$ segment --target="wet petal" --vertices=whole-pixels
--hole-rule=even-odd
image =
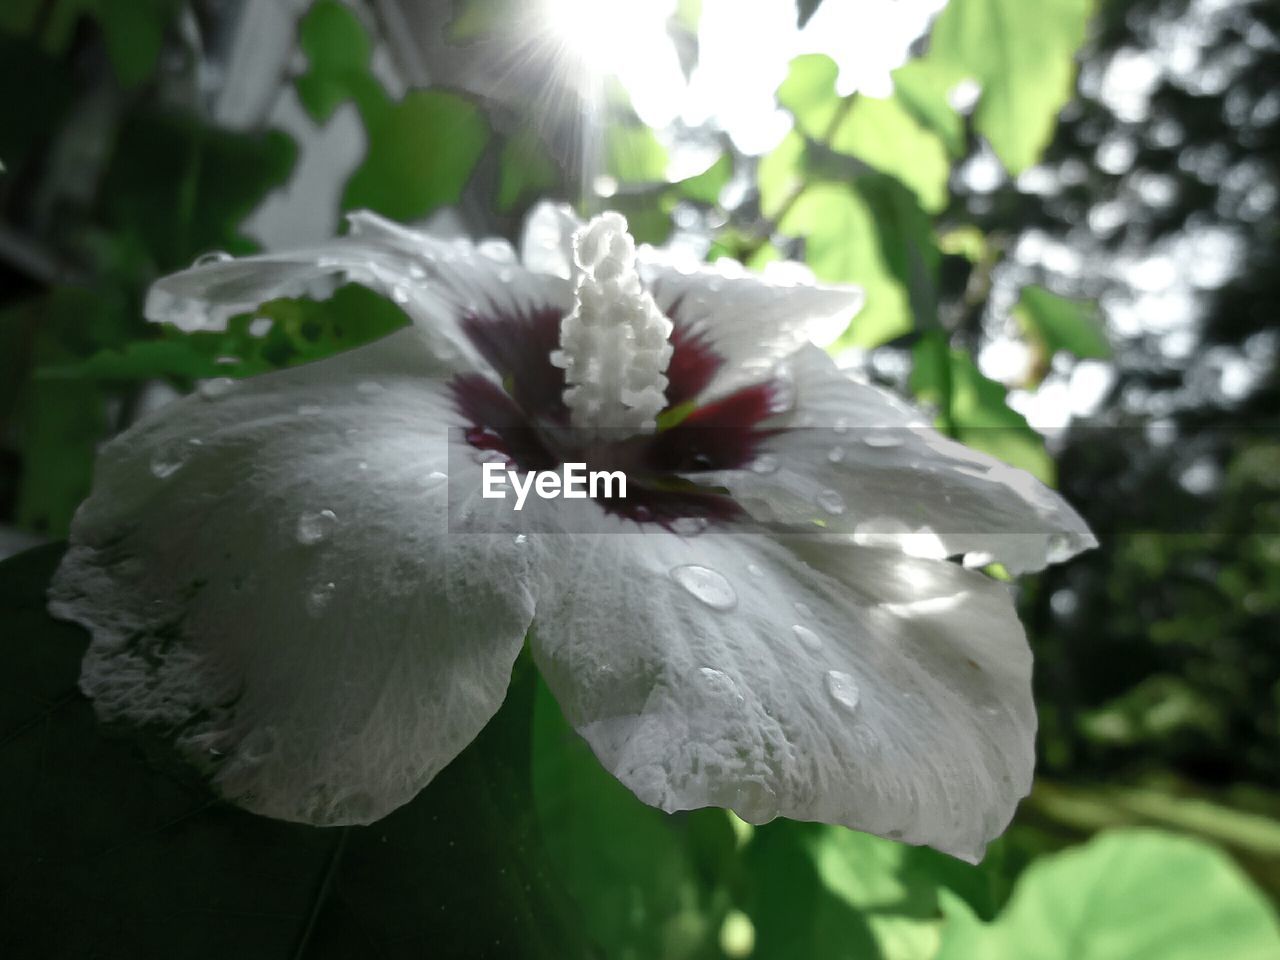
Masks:
[[[754,823],[780,816],[840,824],[977,859],[988,841],[1003,830],[1031,781],[1035,719],[1030,686],[1031,657],[1007,587],[956,565],[811,537],[784,544],[758,535],[681,537],[617,533],[589,537],[548,537],[557,544],[543,557],[533,644],[536,660],[567,716],[606,767],[646,802],[670,812],[710,805],[730,807]]]
[[[349,234],[310,248],[206,261],[157,281],[149,292],[145,311],[149,319],[173,323],[184,329],[221,329],[230,317],[255,310],[263,302],[282,297],[325,296],[339,283],[358,282],[390,298],[445,348],[466,345],[455,329],[458,318],[493,307],[508,312],[546,303],[568,304],[569,288],[561,278],[531,273],[519,265],[510,246],[501,241],[446,240],[413,230],[366,211],[349,215]]]
[[[312,365],[233,384],[174,402],[110,443],[98,461],[94,490],[75,518],[70,548],[51,588],[51,610],[88,627],[93,635],[80,682],[101,717],[167,734],[187,757],[205,767],[220,793],[258,813],[319,824],[370,822],[410,799],[473,738],[499,706],[533,612],[519,553],[508,539],[449,532],[445,472],[452,467],[479,488],[448,449],[445,428],[455,418],[440,382],[440,365],[419,331],[412,327],[367,347]]]
[[[733,471],[715,475],[709,481],[727,486],[756,518],[807,527],[819,520],[829,532],[852,534],[862,543],[894,545],[923,556],[985,555],[1002,562],[1014,573],[1040,569],[1097,545],[1085,523],[1064,499],[1029,474],[940,435],[916,410],[881,389],[849,379],[821,350],[810,348],[797,352],[788,363],[797,392],[794,407],[775,422],[786,427],[761,445],[771,469]]]
[[[702,338],[724,361],[710,391],[719,394],[768,377],[778,362],[812,340],[829,343],[849,322],[864,301],[861,288],[798,282],[795,273],[779,269],[763,276],[749,273],[733,260],[712,265],[695,263],[647,246],[641,249],[642,271],[658,304],[688,335]]]

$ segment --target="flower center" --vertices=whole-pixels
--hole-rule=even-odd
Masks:
[[[674,350],[670,341],[673,326],[643,286],[636,266],[635,241],[628,232],[625,218],[610,211],[593,219],[573,235],[574,275],[574,306],[561,322],[558,350],[551,352],[551,363],[563,369],[566,388],[562,394],[573,426],[587,435],[617,440],[655,431],[657,415],[666,408],[667,368]]]

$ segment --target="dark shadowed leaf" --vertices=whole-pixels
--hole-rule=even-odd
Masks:
[[[212,798],[187,770],[131,738],[113,736],[96,723],[91,706],[75,687],[86,635],[78,628],[47,617],[43,594],[63,548],[51,545],[0,563],[0,617],[6,625],[0,650],[0,757],[6,770],[0,792],[0,955],[8,957],[86,957],[140,960],[259,958],[535,957],[568,960],[593,955],[580,938],[571,909],[548,873],[529,788],[529,730],[535,677],[526,661],[519,664],[505,705],[480,736],[411,803],[369,827],[321,829],[256,817]]]

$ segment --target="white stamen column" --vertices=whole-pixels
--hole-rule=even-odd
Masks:
[[[561,322],[559,350],[552,354],[552,363],[564,369],[567,387],[563,394],[574,427],[596,435],[606,434],[612,439],[655,430],[657,414],[665,408],[666,370],[673,350],[669,341],[672,325],[642,285],[636,266],[635,242],[627,231],[626,221],[619,213],[607,212],[593,219],[573,235],[574,308]]]

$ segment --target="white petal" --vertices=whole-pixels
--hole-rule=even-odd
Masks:
[[[941,435],[916,411],[884,390],[849,379],[821,350],[806,347],[787,362],[798,393],[793,411],[780,421],[788,427],[763,446],[779,469],[771,472],[735,471],[708,476],[704,481],[727,486],[757,518],[808,527],[818,519],[827,531],[853,534],[862,543],[895,544],[918,555],[988,554],[1016,573],[1039,569],[1097,545],[1081,517],[1060,496],[1030,475]]]
[[[98,461],[94,492],[75,517],[70,548],[51,589],[51,610],[92,630],[80,684],[104,719],[148,727],[170,736],[187,756],[207,768],[218,791],[257,813],[320,824],[369,822],[407,801],[471,740],[500,705],[534,608],[518,553],[508,538],[460,535],[448,529],[444,472],[462,458],[449,455],[445,431],[453,416],[436,376],[441,370],[418,330],[409,328],[373,345],[312,365],[235,384],[209,399],[198,395],[175,402],[110,443]]]
[[[150,320],[172,322],[183,329],[221,329],[230,317],[252,311],[265,302],[279,297],[326,296],[338,282],[358,282],[390,298],[437,339],[437,349],[468,348],[455,329],[456,319],[471,310],[484,311],[490,304],[510,308],[530,303],[568,305],[569,285],[558,278],[529,272],[515,263],[508,245],[501,256],[496,241],[483,241],[478,246],[464,240],[444,240],[405,227],[366,211],[350,214],[350,234],[314,247],[203,263],[155,282],[147,295],[146,314]]]
[[[642,800],[670,812],[710,805],[731,807],[753,823],[777,816],[841,824],[975,859],[1009,821],[1017,801],[1030,787],[1035,719],[1030,686],[1031,657],[1007,587],[958,566],[808,537],[788,545],[756,535],[703,535],[686,541],[666,534],[550,537],[564,542],[544,558],[533,638],[536,660],[566,714],[603,763]]]
[[[695,332],[701,333],[725,361],[709,393],[723,393],[740,385],[764,379],[779,360],[812,341],[830,342],[843,330],[863,304],[862,289],[850,286],[817,285],[795,282],[795,274],[775,269],[776,279],[751,274],[734,261],[725,260],[715,265],[700,264],[648,246],[640,250],[643,273],[660,308],[668,312],[674,305],[673,319]]]
[[[521,242],[521,259],[527,269],[567,279],[572,276],[572,234],[584,224],[567,204],[543,201],[537,204],[527,216]]]

